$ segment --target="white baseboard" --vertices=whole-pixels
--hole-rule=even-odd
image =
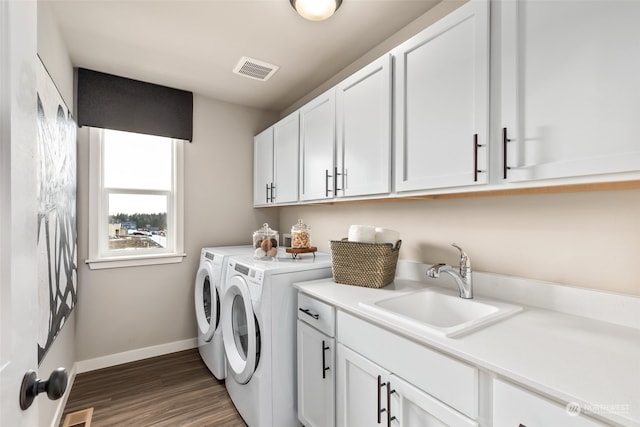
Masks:
[[[82,373],[126,363],[162,355],[185,350],[195,348],[198,346],[197,338],[184,340],[148,347],[128,351],[100,357],[76,362],[75,367],[77,373]]]

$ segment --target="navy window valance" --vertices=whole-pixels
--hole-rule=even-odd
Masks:
[[[193,129],[193,93],[82,68],[78,68],[77,85],[78,106],[77,117],[79,126],[88,126],[160,136],[192,141]]]

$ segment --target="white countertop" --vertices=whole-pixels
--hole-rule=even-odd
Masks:
[[[396,292],[431,287],[416,280],[398,279],[382,289],[367,288],[338,284],[329,279],[295,284],[300,291],[324,301],[342,310],[475,365],[486,369],[562,401],[578,403],[584,412],[598,418],[612,421],[625,426],[640,426],[640,330],[602,321],[524,305],[520,313],[478,330],[456,338],[448,338],[434,334],[418,333],[391,323],[359,306],[360,301],[372,299]]]

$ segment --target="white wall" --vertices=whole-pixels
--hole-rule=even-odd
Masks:
[[[428,263],[444,263],[456,265],[459,261],[458,250],[449,246],[454,241],[469,254],[474,270],[504,274],[559,283],[572,286],[597,289],[640,296],[640,284],[635,266],[640,258],[640,190],[595,192],[411,201],[282,208],[280,218],[281,228],[291,227],[300,216],[312,229],[312,244],[324,251],[329,251],[328,241],[345,237],[350,224],[370,224],[399,230],[403,240],[399,258]]]
[[[194,309],[193,287],[201,248],[207,246],[251,243],[252,232],[265,222],[277,224],[278,213],[275,209],[256,210],[252,208],[253,156],[253,135],[269,125],[278,118],[274,114],[213,100],[194,94],[194,143],[185,143],[185,250],[187,257],[179,264],[99,270],[90,270],[82,261],[79,269],[80,287],[76,318],[76,348],[78,361],[86,361],[116,354],[193,339],[197,336]],[[79,258],[84,261],[88,255],[88,159],[87,128],[79,131],[79,174],[78,213]]]
[[[68,107],[73,111],[73,71],[69,55],[51,11],[49,3],[42,1],[38,1],[38,25],[37,44],[38,54]],[[38,372],[41,378],[47,378],[51,372],[59,367],[65,367],[70,374],[75,362],[75,323],[76,310],[74,310],[49,350],[39,367]],[[41,397],[38,404],[40,425],[49,425],[58,416],[62,413],[64,400],[52,401],[45,397]],[[79,289],[81,280],[79,277]]]

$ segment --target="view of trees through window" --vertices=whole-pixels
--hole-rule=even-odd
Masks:
[[[125,249],[148,248],[166,248],[167,213],[144,214],[142,213],[130,214],[120,213],[115,215],[110,215],[109,220],[110,228],[113,228],[113,233],[110,233],[109,246],[109,250]]]

